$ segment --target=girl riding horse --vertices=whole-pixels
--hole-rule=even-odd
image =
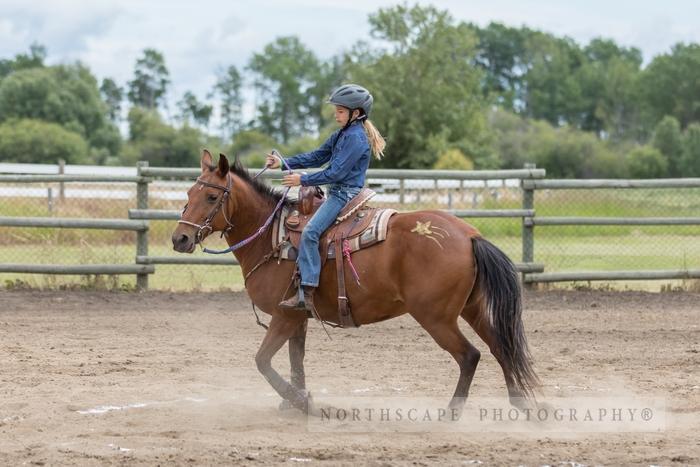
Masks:
[[[324,231],[331,226],[344,206],[361,191],[365,183],[366,174],[370,161],[370,150],[378,160],[383,156],[385,142],[381,135],[368,119],[374,99],[367,89],[355,84],[349,84],[340,87],[333,92],[327,103],[335,104],[335,120],[342,127],[335,132],[317,149],[311,152],[299,154],[286,160],[286,166],[290,169],[317,167],[329,162],[325,170],[312,174],[289,174],[284,176],[282,184],[287,187],[330,185],[327,199],[308,222],[302,233],[297,264],[300,273],[302,291],[279,303],[280,308],[313,311],[313,294],[319,283],[321,260],[319,249],[319,240]],[[266,163],[269,168],[277,168],[281,165],[278,158],[269,153]]]

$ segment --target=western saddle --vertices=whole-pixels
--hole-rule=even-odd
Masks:
[[[338,304],[339,318],[338,322],[341,327],[357,327],[353,319],[345,284],[345,258],[349,262],[355,275],[355,279],[359,281],[351,261],[351,253],[371,246],[386,239],[389,219],[397,210],[370,207],[365,204],[377,193],[365,187],[341,211],[333,225],[326,230],[319,241],[322,268],[329,258],[335,258],[338,284]],[[303,229],[324,200],[323,193],[318,187],[301,187],[298,202],[283,209],[273,225],[273,249],[278,252],[277,257],[281,260],[296,260]]]

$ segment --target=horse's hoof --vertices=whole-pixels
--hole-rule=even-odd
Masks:
[[[520,410],[524,410],[532,407],[531,401],[525,397],[521,395],[514,395],[509,397],[510,404],[514,407]]]
[[[291,402],[285,399],[280,402],[278,409],[280,411],[287,411],[293,409],[294,409],[294,407],[291,403]]]
[[[285,411],[293,409],[298,409],[305,413],[309,413],[309,412],[313,406],[313,403],[311,395],[308,391],[304,390],[300,390],[298,397],[292,400],[283,399],[280,403],[278,407],[279,411]]]

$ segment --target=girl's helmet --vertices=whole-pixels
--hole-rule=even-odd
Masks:
[[[347,84],[339,87],[332,93],[327,103],[329,103],[346,107],[351,110],[362,109],[365,117],[369,116],[373,102],[373,98],[369,91],[363,87],[355,84]]]

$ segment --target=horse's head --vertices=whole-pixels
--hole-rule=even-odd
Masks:
[[[202,172],[196,182],[188,191],[188,200],[177,226],[172,235],[172,239],[174,250],[186,253],[192,253],[196,245],[213,232],[226,230],[232,227],[227,211],[233,182],[233,178],[229,173],[229,162],[224,155],[220,154],[218,165],[214,165],[210,152],[205,149],[202,154],[201,163]]]

